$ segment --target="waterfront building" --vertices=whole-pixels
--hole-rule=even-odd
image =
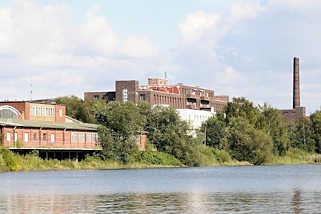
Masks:
[[[4,102],[0,102],[0,134],[2,137],[2,146],[11,150],[23,152],[23,151],[27,152],[31,150],[38,150],[47,156],[50,151],[54,156],[58,155],[62,158],[67,155],[76,155],[78,158],[78,154],[90,153],[101,150],[100,144],[98,138],[97,130],[98,126],[94,124],[83,123],[65,115],[66,110],[64,105],[48,104],[44,104],[22,101],[8,101]]]

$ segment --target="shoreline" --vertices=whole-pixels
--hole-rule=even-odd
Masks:
[[[155,169],[178,168],[188,168],[211,167],[234,167],[247,166],[251,166],[255,167],[256,166],[246,162],[234,163],[226,163],[216,164],[205,166],[198,166],[190,167],[186,166],[164,165],[151,165],[144,163],[139,163],[119,164],[121,163],[111,161],[99,161],[101,165],[102,163],[100,162],[104,162],[105,166],[100,166],[94,167],[92,166],[88,167],[82,166],[82,162],[72,161],[59,161],[55,166],[51,167],[28,168],[23,168],[16,170],[10,170],[0,169],[0,173],[21,172],[35,172],[58,171],[67,171],[90,170],[124,170],[147,169]],[[320,163],[312,162],[301,161],[297,161],[294,163],[287,163],[283,162],[275,163],[267,163],[259,166],[284,166],[289,165],[287,166],[298,165],[320,165]],[[75,167],[65,167],[64,163],[68,162]],[[78,166],[77,163],[81,163]]]

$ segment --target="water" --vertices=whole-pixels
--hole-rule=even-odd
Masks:
[[[251,166],[235,167],[216,167],[194,168],[164,169],[122,170],[63,171],[37,172],[0,173],[0,213],[321,213],[321,165],[305,165],[303,166],[267,166],[255,167]]]

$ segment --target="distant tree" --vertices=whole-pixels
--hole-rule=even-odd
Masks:
[[[103,151],[107,159],[119,160],[124,162],[128,162],[130,154],[131,154],[137,150],[137,147],[135,143],[135,138],[144,128],[144,120],[141,116],[139,110],[136,105],[130,102],[123,103],[117,102],[112,102],[107,104],[105,103],[96,103],[94,107],[93,111],[96,117],[96,121],[102,126],[99,130],[100,141],[101,141],[103,147]]]
[[[248,120],[249,123],[255,125],[257,122],[259,113],[260,113],[258,108],[253,105],[253,103],[244,98],[233,98],[232,102],[230,102],[224,107],[223,111],[225,115],[224,117],[227,124],[232,118],[242,117]]]
[[[75,96],[71,96],[69,97],[60,97],[55,99],[56,104],[62,104],[66,106],[66,115],[83,122],[88,123],[95,123],[95,118],[93,114],[92,113],[92,108],[95,102],[102,102],[97,100],[84,101],[81,99]]]
[[[315,142],[316,151],[317,153],[321,153],[321,111],[317,111],[310,115],[310,119],[313,133],[313,138]]]
[[[271,158],[272,154],[272,149],[273,145],[272,138],[266,134],[261,130],[257,130],[245,119],[241,117],[233,118],[230,120],[230,124],[227,130],[227,133],[224,139],[227,146],[227,150],[228,150],[232,157],[240,161],[247,161],[256,165],[259,165],[267,161]]]
[[[305,151],[310,152],[315,152],[315,141],[311,122],[307,119],[306,118],[302,118],[295,124],[289,125],[290,139],[293,148],[298,148]]]
[[[222,149],[224,148],[223,141],[223,139],[226,133],[226,123],[223,121],[219,119],[217,115],[215,115],[211,117],[206,121],[202,124],[201,128],[201,132],[205,134],[205,141],[206,145],[213,147],[213,148]]]
[[[279,110],[275,109],[270,106],[266,104],[263,105],[258,107],[261,113],[258,116],[257,122],[255,128],[263,130],[265,133],[272,137],[273,143],[273,148],[274,154],[283,155],[285,155],[291,146],[290,140],[289,139],[288,130],[286,125],[282,120]]]

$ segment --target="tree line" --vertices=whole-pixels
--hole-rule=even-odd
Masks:
[[[102,157],[109,160],[115,160],[126,163],[137,157],[138,152],[134,137],[142,133],[147,133],[148,142],[147,148],[171,155],[185,165],[190,166],[206,165],[214,161],[226,161],[232,158],[239,161],[247,161],[253,164],[259,165],[270,161],[273,156],[285,156],[289,150],[296,148],[311,153],[321,153],[321,111],[311,114],[310,119],[302,118],[298,123],[288,124],[283,122],[279,111],[265,104],[256,106],[244,98],[234,98],[225,108],[208,119],[196,133],[196,135],[191,135],[191,128],[188,123],[180,119],[175,109],[158,106],[152,106],[144,102],[136,104],[129,102],[124,103],[116,102],[106,103],[100,100],[84,101],[76,97],[62,97],[56,99],[57,104],[66,104],[66,114],[83,122],[95,123],[100,124],[99,135],[103,148]]]

